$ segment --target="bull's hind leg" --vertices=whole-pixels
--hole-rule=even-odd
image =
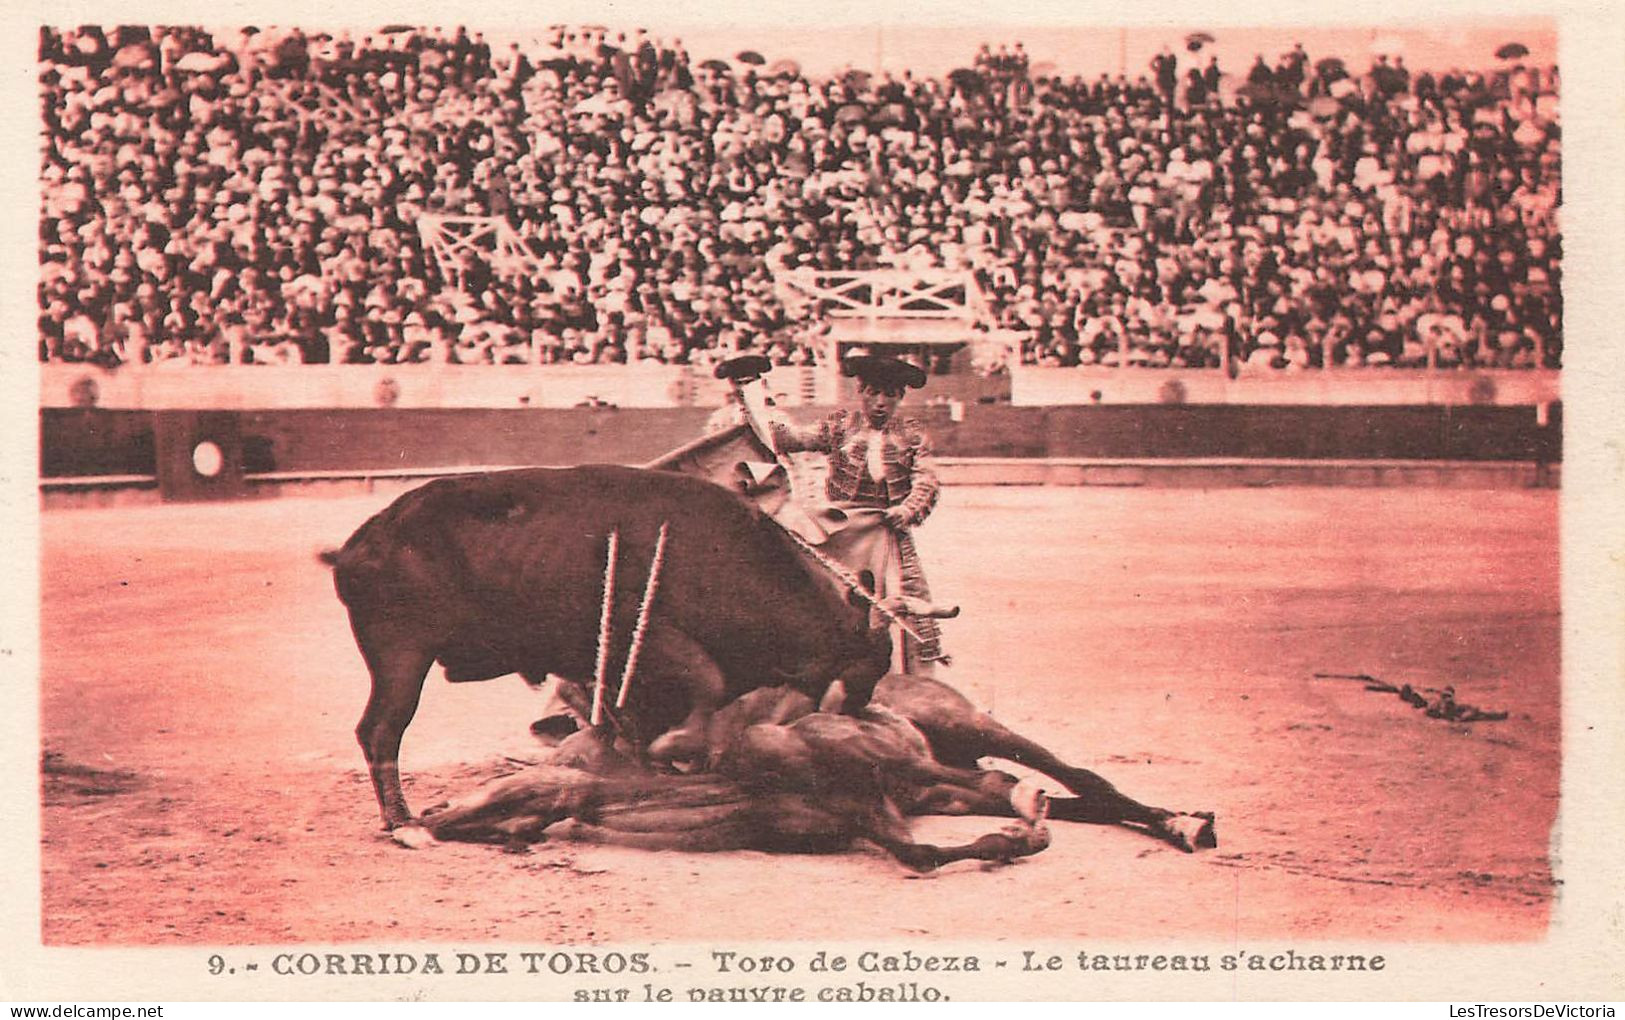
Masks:
[[[654,678],[659,677],[659,683],[672,685],[681,694],[686,694],[686,714],[679,725],[656,738],[648,745],[649,758],[659,762],[699,762],[708,757],[707,730],[711,716],[722,703],[726,687],[722,671],[706,651],[686,635],[672,627],[657,625],[650,628],[641,663],[631,682],[633,701],[641,700],[638,694],[646,687],[655,687]],[[612,701],[616,692],[609,691],[605,701]]]
[[[399,755],[402,737],[417,709],[427,672],[434,659],[434,653],[422,645],[422,631],[414,633],[404,627],[371,624],[352,619],[352,626],[372,681],[371,694],[355,733],[365,756],[385,828],[393,830],[412,821],[402,788],[399,769]]]

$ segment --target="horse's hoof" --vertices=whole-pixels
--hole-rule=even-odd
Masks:
[[[1001,835],[1010,841],[1008,859],[1032,855],[1040,852],[1049,847],[1051,841],[1049,829],[1044,824],[1017,824],[1008,826],[1001,830]]]
[[[1206,824],[1199,829],[1196,840],[1196,848],[1201,849],[1216,849],[1218,845],[1216,835],[1216,820],[1213,812],[1194,812],[1193,817],[1204,819]]]
[[[424,826],[414,823],[410,823],[393,828],[389,834],[391,840],[403,847],[410,849],[421,849],[435,842],[435,838]]]
[[[1043,789],[1020,782],[1011,790],[1009,797],[1011,804],[1018,816],[1030,824],[1035,824],[1047,817],[1050,805],[1048,796]]]
[[[1198,849],[1210,849],[1216,847],[1213,816],[1209,814],[1177,814],[1163,820],[1157,825],[1157,834],[1176,847],[1187,853],[1193,853]]]

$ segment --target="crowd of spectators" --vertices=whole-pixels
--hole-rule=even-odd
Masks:
[[[1331,365],[1558,366],[1561,357],[1558,72],[1509,65],[1489,73],[1414,74],[1384,57],[1362,74],[1297,50],[1232,77],[1202,55],[1162,53],[1142,75],[1065,78],[1039,73],[1019,46],[978,52],[968,66],[940,79],[854,72],[816,78],[748,52],[729,62],[691,60],[679,41],[561,26],[533,48],[494,47],[477,33],[395,27],[369,36],[131,27],[41,31],[44,140],[39,346],[44,360],[177,364],[238,362],[691,362],[751,347],[783,363],[809,363],[820,309],[777,285],[784,269],[970,269],[981,283],[983,327],[1020,331],[1024,361],[1046,364],[1220,365],[1290,369]],[[462,253],[446,264],[417,228],[422,215],[497,217],[525,255]]]

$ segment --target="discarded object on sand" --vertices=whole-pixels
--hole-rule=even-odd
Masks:
[[[1317,673],[1313,675],[1317,679],[1342,679],[1362,682],[1368,691],[1393,694],[1413,707],[1423,711],[1429,718],[1462,723],[1500,721],[1508,718],[1507,711],[1488,711],[1456,700],[1454,687],[1448,685],[1443,688],[1415,687],[1408,683],[1396,686],[1365,674]]]

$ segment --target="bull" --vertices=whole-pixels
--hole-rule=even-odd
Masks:
[[[656,759],[679,760],[704,755],[706,726],[713,708],[761,686],[784,686],[817,702],[832,690],[843,692],[850,711],[863,707],[891,661],[891,638],[867,605],[809,557],[763,507],[699,474],[610,466],[526,469],[438,479],[406,494],[363,524],[339,551],[324,553],[371,680],[371,692],[357,729],[385,828],[395,830],[413,821],[399,779],[401,738],[415,714],[428,670],[438,661],[451,682],[481,681],[514,672],[537,685],[551,673],[580,685],[601,672],[619,676],[631,651],[626,635],[639,632],[637,670],[623,709],[610,715],[621,739]],[[617,535],[621,580],[603,606],[610,533]],[[661,561],[657,598],[648,607],[646,576]],[[731,441],[725,436],[709,440],[699,454]]]

